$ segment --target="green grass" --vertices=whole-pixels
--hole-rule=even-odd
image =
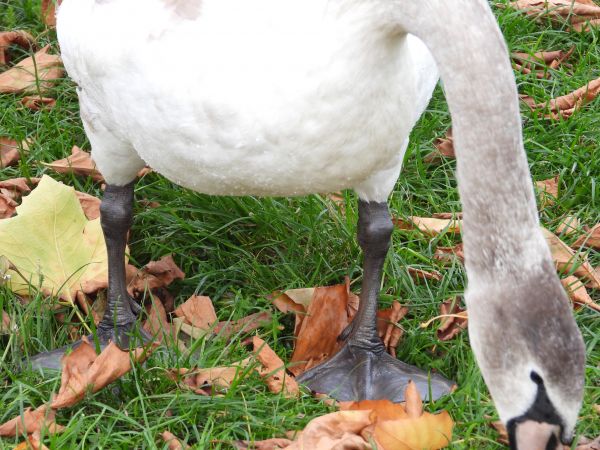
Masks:
[[[220,319],[236,318],[271,307],[265,296],[274,290],[337,283],[350,276],[357,291],[361,277],[360,252],[354,237],[357,214],[355,194],[346,192],[347,214],[343,216],[328,198],[317,196],[267,199],[210,197],[180,188],[154,173],[136,183],[136,198],[158,201],[162,206],[151,210],[138,203],[129,244],[133,261],[139,266],[171,252],[188,277],[173,284],[170,289],[180,303],[194,292],[212,296]],[[190,358],[175,352],[157,352],[145,364],[71,409],[58,411],[57,421],[66,427],[65,433],[45,438],[49,448],[164,448],[158,434],[167,429],[197,448],[231,448],[227,441],[282,436],[285,431],[300,429],[312,418],[332,410],[306,393],[294,401],[270,393],[253,371],[223,396],[210,398],[179,389],[165,376],[166,368],[223,364],[244,358],[248,351],[238,340],[228,344],[218,339],[200,342],[201,351]],[[469,347],[466,332],[449,342],[438,342],[434,328],[421,330],[418,323],[436,315],[440,301],[462,292],[467,281],[462,266],[442,267],[432,258],[437,245],[453,245],[456,241],[448,236],[428,240],[420,235],[394,232],[394,248],[386,263],[382,294],[383,305],[397,299],[411,307],[409,316],[400,322],[406,333],[398,348],[398,357],[410,363],[433,368],[458,382],[457,392],[427,407],[432,410],[448,409],[456,422],[453,448],[501,448],[484,415],[497,415]],[[559,201],[541,211],[542,222],[553,231],[564,214],[573,214],[590,226],[600,221],[600,154],[597,143],[600,126],[600,101],[596,101],[566,121],[550,122],[523,110],[525,143],[534,180],[542,180],[560,173],[561,181]],[[0,424],[20,413],[25,407],[42,405],[60,385],[59,377],[45,378],[30,372],[18,373],[17,366],[23,357],[70,342],[66,327],[58,324],[46,307],[54,301],[37,295],[25,304],[7,290],[0,287],[0,306],[14,318],[19,331],[10,336],[0,336]],[[50,111],[32,112],[21,107],[18,96],[0,95],[0,133],[19,140],[31,137],[33,144],[18,166],[1,170],[0,179],[47,173],[79,190],[100,196],[99,186],[84,178],[53,174],[40,164],[68,155],[73,144],[89,149],[78,115],[78,107],[73,84],[66,79],[53,90],[58,105]],[[576,48],[571,58],[572,68],[553,70],[548,80],[517,74],[519,90],[541,101],[550,97],[565,94],[600,76],[600,32],[580,34],[568,32],[566,27],[535,23],[512,10],[496,11],[511,51],[533,51]],[[450,126],[450,117],[440,88],[414,131],[401,176],[389,204],[397,217],[460,210],[452,160],[437,166],[424,165],[422,157],[433,149],[433,141]],[[600,432],[600,420],[592,405],[600,403],[599,315],[585,308],[574,313],[588,347],[585,399],[576,434],[596,437]],[[25,29],[38,37],[38,44],[51,43],[56,51],[55,35],[40,25],[36,0],[0,0],[0,29]],[[275,314],[272,326],[259,332],[285,361],[292,352],[292,318]],[[415,284],[404,269],[406,265],[442,271],[444,278],[439,282]],[[0,439],[0,448],[12,448],[20,439]],[[590,251],[589,258],[594,266],[600,266],[599,253]],[[598,291],[591,293],[598,300]]]

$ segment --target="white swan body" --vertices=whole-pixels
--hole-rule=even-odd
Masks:
[[[206,194],[229,195],[300,195],[355,187],[364,200],[385,201],[396,182],[410,131],[428,103],[438,77],[435,62],[426,47],[414,36],[396,35],[391,40],[377,9],[369,5],[344,11],[345,3],[322,0],[306,2],[274,0],[204,0],[198,12],[180,15],[171,3],[161,0],[135,0],[125,1],[65,0],[60,10],[58,31],[65,65],[70,76],[78,83],[82,115],[96,163],[108,182],[125,185],[145,163],[176,183]],[[130,17],[141,14],[145,19],[130,21]]]

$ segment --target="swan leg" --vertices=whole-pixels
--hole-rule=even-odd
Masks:
[[[115,342],[123,351],[151,341],[152,337],[141,328],[136,327],[137,318],[141,310],[141,306],[136,303],[129,295],[126,288],[125,253],[128,232],[132,222],[134,181],[124,186],[107,185],[100,208],[101,218],[101,223],[107,247],[108,261],[108,299],[106,311],[96,330],[96,336],[88,336],[88,340],[91,344],[96,338],[102,350],[111,341]],[[60,361],[65,352],[72,350],[81,344],[81,339],[64,347],[48,352],[41,353],[31,358],[29,364],[34,368],[60,369],[61,365]]]
[[[314,391],[328,394],[342,401],[386,398],[396,402],[404,401],[404,389],[410,380],[414,381],[422,397],[429,398],[429,392],[436,399],[450,392],[454,384],[437,374],[432,374],[402,362],[386,353],[384,345],[378,335],[376,325],[379,292],[384,261],[390,246],[393,225],[386,202],[370,202],[359,200],[358,242],[364,252],[363,279],[359,309],[350,327],[345,330],[340,337],[346,341],[344,347],[329,360],[311,369],[297,379]]]

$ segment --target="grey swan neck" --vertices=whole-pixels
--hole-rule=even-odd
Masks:
[[[457,175],[459,192],[463,206],[463,237],[467,272],[470,284],[489,281],[504,277],[508,280],[525,280],[536,272],[547,272],[552,265],[549,251],[540,230],[532,182],[523,145],[517,90],[504,39],[486,2],[478,0],[397,0],[396,7],[402,14],[397,20],[405,30],[418,36],[429,47],[439,67],[452,119],[453,133],[457,158]]]

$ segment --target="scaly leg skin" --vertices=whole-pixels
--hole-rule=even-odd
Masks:
[[[434,400],[450,392],[454,383],[437,374],[431,374],[402,362],[387,353],[376,329],[376,317],[383,264],[390,246],[393,225],[386,203],[359,201],[358,241],[364,253],[364,269],[359,310],[350,326],[339,337],[346,342],[343,348],[329,360],[309,370],[298,377],[298,381],[317,392],[328,394],[337,399],[343,401],[373,399],[388,399],[395,402],[403,402],[405,387],[410,380],[414,381],[422,397],[428,400],[430,391]]]
[[[127,234],[132,222],[134,181],[124,186],[107,185],[100,208],[101,216],[101,223],[105,238],[108,256],[108,303],[104,316],[98,325],[96,336],[102,350],[110,341],[114,341],[122,350],[128,350],[133,347],[145,344],[153,339],[144,330],[135,326],[141,307],[129,295],[126,288],[125,253]],[[29,361],[32,368],[60,369],[62,357],[66,351],[74,349],[81,344],[80,340],[61,348],[36,355]],[[90,343],[95,341],[94,336],[87,336]]]

